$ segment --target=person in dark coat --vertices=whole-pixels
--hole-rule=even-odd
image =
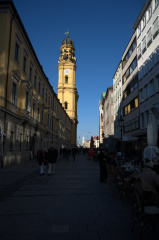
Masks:
[[[40,149],[38,149],[37,154],[37,162],[39,162],[39,159]]]
[[[117,156],[114,156],[111,163],[114,167],[119,167],[119,163],[118,158]]]
[[[107,179],[107,173],[106,162],[106,158],[104,149],[103,148],[100,152],[98,159],[99,160],[100,170],[100,182],[105,182]]]
[[[48,174],[50,177],[52,173],[54,176],[55,172],[55,166],[58,155],[58,153],[57,149],[55,149],[53,145],[52,145],[50,149],[48,151]]]
[[[77,153],[77,149],[75,148],[73,148],[72,151],[73,160],[75,161],[75,157]]]

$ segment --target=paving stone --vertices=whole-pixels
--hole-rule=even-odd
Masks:
[[[87,224],[70,224],[70,232],[74,232],[79,233],[84,232],[88,232]]]
[[[136,224],[134,231],[130,232],[133,221],[132,215],[133,205],[131,199],[121,199],[119,194],[113,195],[113,191],[108,184],[102,184],[99,180],[99,166],[98,162],[91,162],[87,160],[86,156],[81,155],[77,157],[75,163],[71,157],[68,162],[59,158],[56,164],[56,174],[50,177],[47,175],[39,177],[39,166],[30,161],[21,163],[8,168],[2,169],[5,171],[0,170],[0,183],[0,212],[0,240],[45,240],[43,239],[52,240],[89,240],[136,240],[139,236],[139,224]],[[152,239],[157,240],[159,235],[159,221],[156,222],[156,233],[152,229],[145,226],[143,232],[144,240]]]

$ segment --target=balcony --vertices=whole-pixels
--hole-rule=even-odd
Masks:
[[[23,119],[21,120],[29,121],[30,119],[30,112],[24,109],[18,109],[17,114]]]

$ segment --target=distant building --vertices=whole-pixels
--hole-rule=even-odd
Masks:
[[[122,79],[123,101],[123,116],[124,122],[123,141],[127,141],[127,150],[131,150],[132,148],[139,149],[140,147],[140,143],[139,143],[137,138],[133,137],[133,136],[139,129],[139,101],[138,80],[138,71],[137,50],[137,45],[136,32],[135,30],[123,54],[122,59]]]
[[[106,93],[107,92],[103,92],[101,96],[101,100],[99,102],[99,144],[102,145],[103,143],[104,134],[103,125],[103,105]]]
[[[99,137],[97,136],[95,137],[93,137],[94,145],[95,148],[99,148]]]
[[[83,134],[82,143],[82,147],[85,141],[84,135]]]
[[[123,109],[122,107],[123,103],[122,80],[122,63],[121,60],[116,71],[113,77],[113,88],[114,106],[114,138],[116,139],[120,139],[121,134],[121,130],[119,124],[120,117],[123,116]]]
[[[110,134],[111,135],[114,135],[114,106],[113,99],[114,101],[113,96],[113,86],[112,86],[108,88],[107,89],[106,93],[103,103],[103,130],[105,138],[108,138]]]
[[[90,140],[88,140],[83,143],[83,148],[90,148]]]
[[[112,86],[108,88],[107,89],[106,93],[102,94],[102,98],[99,103],[100,121],[99,127],[100,135],[100,145],[109,151],[114,151],[114,112],[114,99],[113,86]],[[102,137],[102,142],[101,140]]]
[[[94,148],[98,148],[99,146],[99,137],[97,136],[95,137],[93,137],[94,144]],[[88,140],[86,141],[84,141],[83,144],[83,148],[90,148],[90,142],[92,141]]]

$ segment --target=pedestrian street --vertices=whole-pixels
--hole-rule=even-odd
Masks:
[[[133,199],[121,198],[119,194],[113,195],[113,190],[110,186],[109,181],[106,183],[101,183],[99,177],[99,162],[88,160],[86,155],[77,155],[74,162],[71,155],[68,160],[60,158],[58,158],[56,165],[56,170],[55,175],[48,176],[48,174],[40,176],[39,166],[35,159],[27,162],[20,163],[0,170],[0,239],[3,240],[41,240],[45,239],[50,240],[84,240],[88,239],[95,240],[134,240],[139,239],[139,227],[137,223],[134,230],[132,233],[131,231],[133,220],[132,214],[133,206]],[[144,226],[143,239],[145,240],[149,239],[153,240],[158,239],[158,229],[155,233],[152,228]]]

